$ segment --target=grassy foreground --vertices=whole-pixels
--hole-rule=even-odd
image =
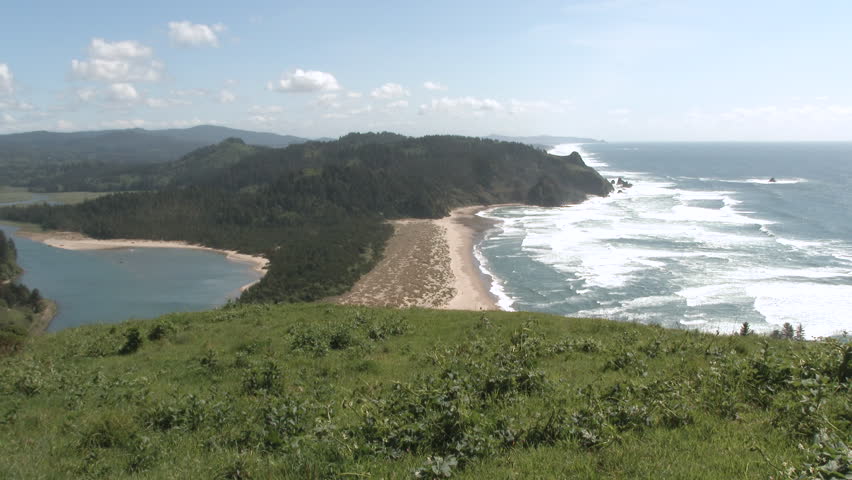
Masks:
[[[79,328],[32,339],[21,354],[0,358],[0,478],[557,478],[686,479],[849,478],[851,423],[848,346],[840,344],[718,336],[614,322],[522,313],[375,309],[311,304],[288,306],[250,305],[194,314],[173,314],[155,320]],[[838,477],[819,476],[818,469],[840,472]]]

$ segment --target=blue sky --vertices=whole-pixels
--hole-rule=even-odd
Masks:
[[[389,130],[412,135],[439,133],[532,135],[541,134],[586,136],[616,140],[852,140],[852,1],[645,1],[641,0],[507,1],[398,1],[232,2],[50,2],[6,0],[0,14],[0,133],[46,129],[62,131],[141,127],[154,129],[207,123],[306,136],[338,136],[351,131]]]

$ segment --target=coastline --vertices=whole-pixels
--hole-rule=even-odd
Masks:
[[[383,258],[375,268],[361,278],[347,293],[326,300],[339,304],[381,306],[403,308],[416,307],[455,310],[499,310],[497,297],[491,293],[492,279],[481,270],[474,249],[488,231],[499,222],[478,216],[477,212],[502,205],[478,205],[453,209],[449,216],[439,219],[402,219],[389,222],[394,226],[394,233],[385,248]]]
[[[474,249],[484,236],[488,230],[499,222],[476,215],[481,211],[494,207],[480,205],[455,209],[450,212],[450,216],[433,221],[445,229],[445,238],[449,246],[450,254],[450,264],[454,280],[453,284],[456,294],[443,308],[454,310],[498,310],[497,299],[490,291],[492,279],[483,273],[475,256]]]
[[[174,248],[204,250],[221,254],[231,261],[250,264],[253,270],[261,274],[261,278],[265,275],[269,260],[263,257],[245,254],[232,250],[217,249],[201,245],[191,244],[181,241],[166,241],[127,239],[118,239],[100,240],[91,238],[79,233],[54,231],[38,232],[19,230],[14,234],[19,236],[43,243],[51,247],[69,250],[96,250],[134,248]],[[256,280],[241,287],[241,293],[261,280]]]
[[[58,312],[58,307],[56,303],[49,299],[43,299],[42,301],[44,308],[30,326],[29,333],[31,336],[36,335],[44,335]]]

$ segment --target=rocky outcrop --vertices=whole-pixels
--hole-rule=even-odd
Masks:
[[[526,203],[534,205],[551,207],[579,203],[585,200],[590,196],[606,196],[613,191],[613,186],[593,168],[587,166],[579,153],[573,152],[572,154],[562,157],[550,155],[554,160],[560,164],[555,174],[543,176],[530,188],[526,196]]]

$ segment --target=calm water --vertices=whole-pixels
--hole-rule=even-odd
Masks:
[[[114,323],[133,318],[151,318],[170,312],[204,310],[224,304],[227,300],[238,296],[240,287],[258,279],[260,275],[247,264],[228,260],[222,255],[208,251],[184,249],[148,248],[83,251],[62,250],[20,237],[14,237],[19,256],[19,263],[26,270],[20,281],[32,288],[38,288],[44,296],[57,302],[60,311],[48,329],[54,331],[89,323]],[[13,227],[0,224],[0,228],[8,234],[14,231]]]
[[[553,153],[566,154],[576,149],[607,178],[624,177],[636,186],[607,198],[596,198],[577,206],[558,208],[509,207],[483,213],[504,222],[479,245],[478,257],[497,279],[493,289],[505,309],[542,311],[572,316],[590,316],[730,333],[747,320],[757,331],[771,331],[785,322],[802,324],[808,336],[825,336],[852,329],[852,160],[851,143],[640,143],[618,144],[560,145]]]

